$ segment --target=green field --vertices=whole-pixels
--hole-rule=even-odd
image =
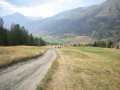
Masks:
[[[69,34],[67,35],[57,36],[47,35],[43,35],[42,38],[48,42],[52,43],[63,44],[67,45],[80,44],[87,44],[92,43],[96,40],[95,39],[87,36],[78,36],[73,34]]]
[[[45,88],[48,90],[119,90],[120,88],[120,50],[114,49],[103,48],[85,47],[62,47],[62,51],[61,49],[56,49],[60,57],[57,61],[58,61],[58,65],[56,67],[52,67],[52,69],[55,68],[55,73],[51,76],[47,76],[51,78]]]

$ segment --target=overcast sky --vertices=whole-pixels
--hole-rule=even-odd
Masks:
[[[12,14],[16,12],[18,12],[24,15],[25,16],[29,16],[42,17],[46,18],[44,17],[49,17],[61,12],[67,10],[79,7],[83,7],[92,5],[96,4],[100,4],[105,1],[107,0],[0,0],[0,16],[2,16]]]

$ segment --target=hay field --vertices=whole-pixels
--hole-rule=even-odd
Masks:
[[[19,61],[24,60],[31,58],[34,58],[39,56],[43,54],[49,47],[44,47],[30,46],[11,46],[7,47],[0,47],[0,67],[3,67],[11,64]]]
[[[62,49],[56,49],[56,50],[60,56],[60,57],[57,61],[58,65],[57,66],[52,68],[54,70],[55,70],[53,75],[51,76],[46,76],[51,78],[47,84],[45,88],[41,86],[41,90],[43,89],[50,90],[120,90],[120,50],[114,49],[103,48],[85,47],[62,47]],[[42,85],[44,86],[44,84]]]

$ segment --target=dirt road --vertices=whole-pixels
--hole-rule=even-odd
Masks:
[[[11,67],[10,67],[3,69],[0,70],[0,90],[35,90],[37,85],[40,84],[41,81],[44,77],[46,73],[50,67],[53,61],[56,57],[56,54],[54,49],[51,49],[49,50],[42,56],[36,59],[29,60],[25,62],[22,62],[18,64],[14,65]]]

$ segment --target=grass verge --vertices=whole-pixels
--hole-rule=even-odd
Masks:
[[[40,85],[38,87],[37,85],[37,90],[45,90],[48,86],[49,82],[51,81],[53,77],[52,77],[55,72],[58,68],[59,64],[59,62],[58,62],[60,58],[59,54],[57,52],[57,57],[53,62],[51,67],[48,71],[48,72],[45,77],[42,81]]]
[[[0,47],[0,68],[3,68],[18,62],[27,60],[32,58],[36,58],[40,56],[44,53],[45,53],[46,50],[50,48],[51,47],[44,47],[30,46],[11,46],[7,47]]]

